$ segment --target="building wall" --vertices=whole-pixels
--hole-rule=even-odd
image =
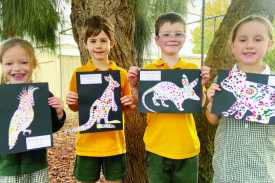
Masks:
[[[72,75],[76,68],[83,66],[81,64],[80,57],[74,56],[62,56],[61,62],[62,76],[62,98],[64,101],[65,103],[67,93],[69,92],[69,87]]]
[[[36,52],[36,57],[39,67],[35,69],[34,78],[32,79],[36,82],[48,82],[49,86],[49,90],[56,96],[58,95],[58,91],[57,74],[57,56],[53,54],[49,53],[45,51],[35,50]]]
[[[37,53],[36,57],[40,68],[36,69],[37,71],[37,77],[34,77],[34,81],[37,82],[48,82],[49,84],[49,90],[56,96],[58,96],[59,92],[58,93],[59,88],[58,83],[58,72],[57,67],[58,59],[57,55],[52,54],[45,51],[44,51]],[[80,57],[78,56],[62,56],[61,59],[61,95],[64,102],[65,103],[67,93],[69,92],[69,86],[72,75],[76,68],[81,67]],[[67,107],[66,103],[64,107]]]

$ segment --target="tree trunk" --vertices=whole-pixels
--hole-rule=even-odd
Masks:
[[[261,15],[269,18],[271,22],[273,22],[275,11],[275,5],[274,0],[233,0],[219,28],[215,34],[215,36],[211,44],[205,63],[206,66],[211,67],[211,78],[208,87],[209,87],[215,77],[217,76],[219,69],[231,70],[233,66],[237,61],[232,53],[229,40],[229,36],[232,28],[238,21],[247,16],[253,14]],[[214,138],[217,125],[214,126],[210,124],[204,115],[196,115],[196,119],[198,132],[201,142],[200,165],[200,182],[211,182],[213,174],[212,165],[212,159],[214,143]],[[204,112],[205,114],[205,107]]]
[[[82,65],[86,64],[90,57],[88,52],[82,44],[83,38],[81,34],[81,27],[84,21],[94,15],[99,15],[109,19],[115,25],[115,39],[116,43],[109,55],[109,59],[115,61],[117,65],[127,70],[128,70],[130,66],[135,65],[135,57],[134,44],[133,40],[135,27],[134,16],[131,5],[131,0],[95,0],[91,1],[87,0],[72,0],[71,19],[73,30],[73,36],[78,45],[80,52]],[[126,176],[123,180],[123,182],[132,183],[142,183],[147,182],[147,174],[144,159],[144,155],[145,149],[143,141],[143,136],[146,125],[146,115],[139,114],[136,109],[125,113],[125,131],[127,151],[127,172]]]
[[[275,5],[274,0],[232,0],[232,2],[228,9],[228,10],[219,28],[216,33],[205,61],[205,65],[211,67],[211,82],[217,75],[219,69],[225,69],[230,70],[237,61],[232,53],[231,47],[230,46],[230,42],[228,42],[230,34],[232,28],[238,21],[247,16],[253,14],[261,15],[267,17],[272,23],[274,19],[275,9]]]

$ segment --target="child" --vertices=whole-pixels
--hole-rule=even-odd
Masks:
[[[200,144],[197,134],[193,115],[189,113],[174,113],[170,114],[164,113],[147,113],[147,121],[148,125],[145,131],[144,138],[146,153],[146,163],[149,180],[152,183],[168,183],[172,181],[175,183],[184,182],[193,183],[198,181],[198,172]],[[186,39],[185,35],[186,27],[182,16],[176,13],[167,13],[159,16],[155,23],[155,44],[161,48],[162,57],[156,62],[145,66],[144,69],[198,69],[197,65],[183,61],[179,56],[179,52],[183,45]],[[128,79],[131,89],[133,97],[137,103],[138,100],[138,72],[140,69],[136,67],[131,67],[128,72]],[[203,87],[210,77],[210,68],[205,66],[201,67],[202,87]],[[205,95],[202,91],[202,105],[204,105],[205,99]]]
[[[20,182],[18,183],[26,182],[30,183],[35,182],[48,183],[49,181],[47,155],[47,149],[41,149],[14,154],[0,155],[0,183],[15,182]],[[32,83],[31,77],[34,69],[38,66],[35,57],[34,50],[31,44],[24,40],[17,38],[10,38],[10,39],[3,41],[0,47],[0,62],[2,67],[2,71],[8,82],[7,84]],[[64,110],[63,112],[64,106],[62,99],[53,96],[53,95],[50,91],[49,105],[51,106],[52,126],[52,131],[55,132],[59,130],[63,126],[66,116]]]
[[[214,177],[213,181],[218,183],[223,182],[257,182],[266,183],[275,182],[275,175],[274,171],[275,167],[275,126],[245,121],[237,120],[230,118],[222,117],[211,113],[212,104],[215,91],[222,91],[217,83],[217,77],[214,82],[210,87],[207,92],[209,103],[206,113],[206,115],[210,123],[215,124],[220,123],[216,132],[215,143],[215,151],[213,159]],[[231,71],[241,70],[245,72],[261,74],[275,74],[270,70],[269,66],[262,62],[265,53],[269,51],[274,43],[273,38],[273,28],[269,20],[260,16],[251,15],[238,22],[233,28],[231,34],[231,47],[233,52],[240,63],[235,64]]]
[[[118,130],[116,131],[112,131],[96,133],[88,133],[82,134],[78,133],[76,144],[76,158],[74,170],[74,174],[79,181],[86,182],[96,182],[100,177],[101,166],[102,166],[104,175],[107,182],[117,182],[125,176],[126,172],[126,152],[124,132],[123,130]],[[130,88],[127,79],[127,72],[123,69],[117,66],[114,61],[108,60],[108,54],[115,43],[114,36],[114,27],[108,20],[94,15],[91,19],[86,20],[82,28],[84,40],[83,44],[89,52],[92,59],[88,60],[87,64],[79,68],[77,68],[73,74],[70,85],[70,91],[67,95],[66,102],[71,110],[78,111],[78,105],[77,101],[78,97],[76,79],[76,72],[91,71],[100,71],[119,70],[121,79],[121,90],[122,96],[121,101],[123,110],[126,111],[129,109],[134,108],[132,97],[130,95]]]

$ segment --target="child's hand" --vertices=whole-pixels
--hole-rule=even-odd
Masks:
[[[209,81],[210,77],[210,72],[211,68],[206,66],[204,66],[200,68],[201,72],[200,76],[202,77],[201,85],[203,86]]]
[[[122,104],[128,108],[128,109],[132,109],[136,107],[135,103],[134,105],[134,101],[132,97],[133,96],[127,95],[122,97],[121,96],[121,100],[120,98]]]
[[[128,77],[127,77],[130,87],[133,88],[137,87],[138,83],[138,73],[140,70],[141,69],[135,66],[132,66],[128,71]]]
[[[66,96],[66,101],[67,105],[73,105],[77,102],[78,98],[78,94],[72,91],[70,91]]]
[[[209,88],[208,87],[207,94],[208,98],[210,103],[213,103],[213,99],[214,97],[215,91],[221,91],[221,89],[220,89],[218,84],[214,83],[213,82]]]
[[[63,100],[57,97],[50,97],[48,100],[49,105],[54,108],[55,108],[55,109],[57,113],[57,115],[59,120],[62,119],[63,116],[64,104]]]

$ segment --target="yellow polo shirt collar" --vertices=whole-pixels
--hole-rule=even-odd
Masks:
[[[187,67],[187,62],[186,62],[181,58],[179,56],[179,62],[172,67],[171,69],[186,69]],[[159,58],[158,61],[155,62],[156,65],[160,66],[165,64],[168,65],[168,64],[161,61],[161,58]]]
[[[92,59],[91,59],[89,60],[88,61],[86,65],[88,66],[88,67],[90,71],[101,71],[99,68],[95,67],[92,63]],[[117,66],[114,61],[109,60],[109,61],[111,64],[106,70],[106,71],[111,70],[117,70]]]

